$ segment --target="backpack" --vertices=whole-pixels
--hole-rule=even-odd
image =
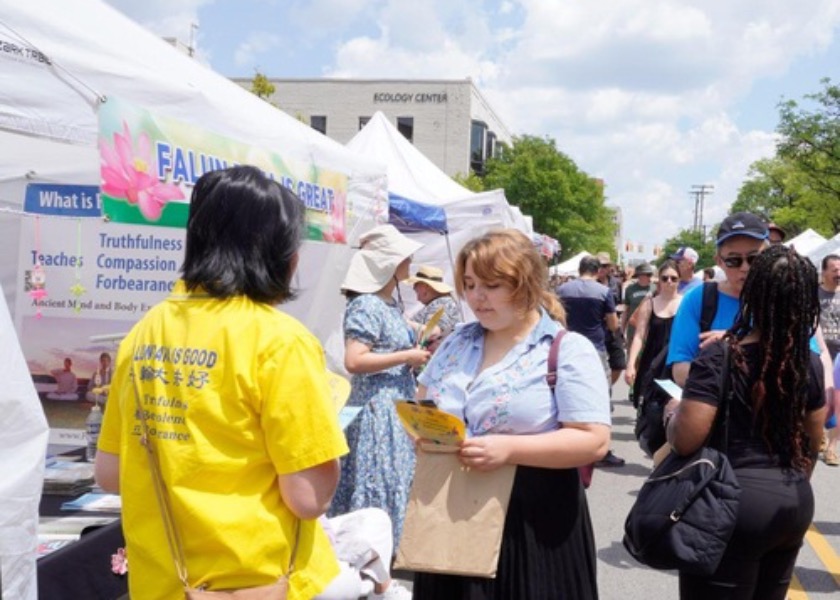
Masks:
[[[666,344],[651,361],[650,368],[637,379],[639,386],[637,416],[634,432],[642,450],[652,456],[654,452],[666,443],[666,432],[662,421],[664,407],[670,400],[670,395],[655,382],[656,379],[672,379],[672,367],[666,364],[669,344]],[[703,287],[700,324],[700,332],[710,331],[717,311],[718,297],[718,282],[704,282]]]
[[[546,376],[546,380],[552,394],[552,399],[554,399],[554,392],[557,380],[557,370],[558,356],[561,342],[566,332],[566,329],[560,329],[555,336],[549,349],[548,362],[548,372]],[[578,467],[578,471],[582,485],[586,490],[590,487],[594,470],[594,464],[590,464]]]

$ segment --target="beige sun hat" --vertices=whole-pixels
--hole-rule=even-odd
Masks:
[[[612,265],[612,260],[610,254],[602,251],[597,253],[596,257],[598,260],[600,265],[605,266]]]
[[[353,256],[347,273],[341,286],[341,290],[359,293],[374,293],[379,291],[393,278],[400,263],[420,249],[423,245],[403,235],[393,225],[388,224],[375,227],[360,237],[360,250]]]
[[[414,276],[408,278],[405,283],[412,285],[418,283],[422,283],[426,284],[439,293],[444,294],[450,294],[454,289],[443,281],[443,272],[441,269],[427,265],[421,265]]]

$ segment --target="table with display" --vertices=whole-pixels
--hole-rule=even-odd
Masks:
[[[118,514],[112,514],[113,520],[107,524],[93,526],[83,530],[79,540],[40,557],[37,562],[37,574],[39,598],[45,600],[114,600],[127,594],[127,575],[118,575],[112,572],[111,558],[125,543]],[[61,505],[74,499],[78,496],[54,495],[44,494],[41,499],[39,513],[41,517],[94,516],[104,516],[99,514],[63,510]]]

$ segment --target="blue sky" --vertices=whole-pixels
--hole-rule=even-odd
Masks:
[[[780,99],[797,99],[820,90],[824,76],[840,83],[840,3],[835,0],[474,0],[162,0],[108,0],[111,4],[159,35],[178,37],[184,44],[193,39],[198,59],[225,76],[252,76],[257,70],[271,77],[472,78],[513,132],[549,137],[587,173],[605,180],[608,203],[622,207],[626,239],[644,243],[645,251],[693,222],[692,184],[713,184],[715,193],[707,198],[704,224],[716,225],[734,200],[751,162],[773,154]]]

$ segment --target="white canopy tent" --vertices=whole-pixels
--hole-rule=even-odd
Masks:
[[[165,235],[169,239],[183,238],[183,230],[96,222],[77,225],[74,220],[34,219],[22,212],[28,184],[100,185],[97,110],[112,97],[153,112],[320,169],[346,175],[349,245],[308,242],[303,247],[297,285],[302,290],[298,299],[283,308],[300,319],[323,340],[333,367],[337,356],[330,344],[335,332],[340,336],[343,301],[338,289],[353,251],[351,247],[357,236],[387,214],[385,167],[332,141],[192,59],[99,0],[31,1],[0,0],[0,249],[6,258],[0,266],[0,284],[26,354],[33,337],[22,333],[22,310],[34,306],[27,294],[28,272],[42,248],[33,248],[28,240],[37,239],[43,226],[42,250],[56,257],[74,257],[83,244],[96,244],[99,228],[132,236]],[[38,502],[0,512],[0,557],[3,591],[14,598],[35,599],[34,536]],[[27,318],[34,329],[77,332],[73,347],[58,351],[91,354],[90,334],[122,332],[144,312],[135,308],[133,312],[95,319],[86,311],[45,309],[43,319]],[[23,478],[11,477],[7,469],[0,481],[0,496],[4,499],[41,482],[41,471],[31,468]],[[67,293],[75,269],[62,265],[48,267],[50,300]],[[7,385],[2,402],[32,402],[38,399],[22,388],[10,393]],[[89,278],[96,256],[86,256],[85,268],[76,268],[75,277]],[[6,455],[11,449],[8,436],[0,437],[0,455]],[[85,279],[87,298],[95,299],[94,286]],[[124,305],[134,305],[128,292]],[[41,443],[41,436],[32,435],[31,441]],[[15,554],[27,552],[24,562]],[[45,442],[39,450],[42,464]],[[32,356],[25,356],[32,370]]]
[[[824,257],[830,254],[840,255],[840,234],[838,234],[833,237],[825,241],[818,246],[814,247],[811,251],[806,254],[818,269],[821,268],[821,264]]]
[[[786,246],[795,248],[799,254],[805,256],[818,247],[826,242],[826,238],[821,235],[812,229],[809,228],[797,236],[785,242]]]
[[[584,251],[579,253],[563,262],[549,268],[550,275],[573,276],[577,276],[579,272],[579,268],[580,260],[584,257],[590,255],[590,253]]]
[[[337,291],[358,234],[387,216],[385,167],[332,141],[192,59],[99,0],[74,0],[60,3],[38,0],[24,3],[0,0],[0,141],[0,208],[20,209],[27,184],[42,181],[99,185],[97,107],[110,96],[251,145],[269,149],[282,156],[348,175],[348,213],[354,217],[348,225],[349,246],[308,242],[303,254],[299,282],[303,290],[299,300],[285,309],[303,320],[322,340],[340,324],[342,303]],[[8,257],[19,253],[21,217],[0,213],[0,246]],[[0,276],[14,318],[18,290],[16,261],[5,261]]]
[[[501,189],[476,194],[456,183],[403,136],[382,112],[377,112],[346,146],[361,156],[386,164],[387,170],[388,192],[410,200],[443,208],[446,214],[448,234],[429,231],[408,233],[411,237],[424,244],[423,248],[414,255],[414,265],[429,264],[443,269],[448,282],[452,282],[452,258],[467,241],[493,228],[510,227],[518,229],[530,235],[532,231],[528,221],[517,208],[509,205]],[[403,297],[410,313],[417,307],[413,293],[403,291]]]
[[[2,597],[28,599],[36,597],[35,574],[35,541],[33,533],[37,525],[37,511],[41,495],[48,431],[47,424],[13,326],[11,318],[4,296],[0,294],[0,374],[3,382],[3,390],[0,394],[0,406],[6,426],[0,430],[0,497],[0,564],[2,568]]]

